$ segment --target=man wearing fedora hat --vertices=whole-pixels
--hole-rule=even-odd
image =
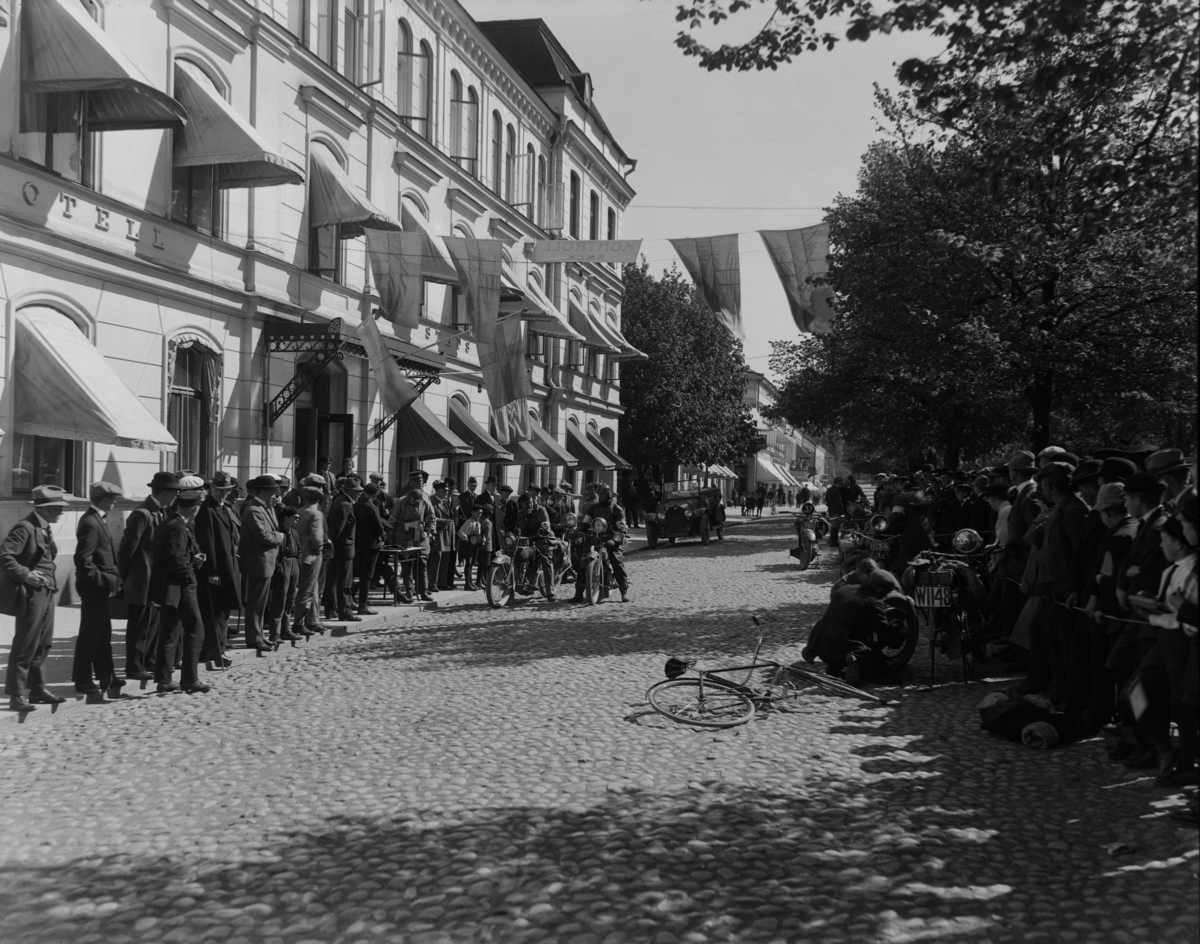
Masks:
[[[114,666],[111,642],[112,628],[108,602],[121,589],[114,544],[105,519],[123,493],[119,487],[107,482],[95,482],[89,488],[90,507],[81,517],[76,529],[75,582],[80,599],[80,625],[76,643],[72,674],[76,692],[90,696],[98,696],[105,692],[111,697],[118,698],[125,681],[117,676]]]
[[[354,502],[364,491],[362,483],[356,475],[350,475],[338,479],[339,491],[331,503],[327,518],[328,537],[333,543],[333,569],[332,584],[338,622],[358,622],[361,618],[354,613],[353,584],[356,521],[353,510]]]
[[[5,691],[9,698],[11,710],[23,712],[34,710],[37,704],[57,704],[66,700],[48,691],[42,668],[53,641],[56,583],[55,559],[57,551],[51,527],[60,517],[67,504],[64,491],[56,486],[44,485],[33,488],[30,514],[16,522],[0,544],[0,568],[15,599],[16,623],[6,676]]]
[[[227,667],[230,661],[225,657],[229,614],[241,608],[241,573],[238,565],[237,544],[240,525],[234,512],[225,500],[234,487],[232,478],[222,470],[211,476],[208,493],[195,516],[194,528],[197,542],[206,559],[199,569],[198,597],[205,630],[202,659]]]
[[[199,606],[197,569],[205,562],[193,531],[193,522],[202,499],[203,478],[187,474],[179,479],[179,491],[162,525],[155,530],[154,558],[149,591],[151,600],[159,606],[161,616],[155,672],[158,693],[168,693],[182,690],[189,693],[206,693],[212,688],[199,680],[198,666],[205,630]],[[180,683],[174,683],[172,676],[177,658],[180,665]]]
[[[151,494],[129,513],[118,549],[118,568],[122,583],[122,593],[128,609],[126,636],[126,678],[144,681],[153,679],[159,616],[157,608],[149,598],[149,588],[152,565],[155,529],[165,520],[167,507],[173,502],[179,490],[179,474],[165,471],[155,473],[149,486]]]
[[[1147,472],[1163,480],[1166,486],[1166,493],[1163,504],[1168,514],[1174,514],[1178,497],[1187,488],[1190,469],[1181,450],[1173,448],[1164,448],[1153,453],[1145,459],[1145,468]]]
[[[285,541],[272,505],[277,491],[277,483],[273,475],[263,474],[247,482],[248,498],[243,507],[241,518],[241,537],[239,545],[239,567],[246,580],[245,619],[247,648],[255,649],[260,653],[273,651],[264,631],[264,626],[272,579],[280,546]]]

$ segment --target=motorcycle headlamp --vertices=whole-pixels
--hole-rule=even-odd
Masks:
[[[512,548],[515,544],[515,539],[510,535],[506,535],[504,539],[504,543],[506,548]]]
[[[603,534],[607,529],[607,523],[605,519],[601,518],[596,518],[591,523],[591,530],[598,535]]]
[[[564,517],[564,523],[565,527],[572,529],[576,527],[578,522],[577,516],[573,513],[567,513]]]
[[[871,516],[870,523],[870,529],[876,532],[882,532],[888,529],[888,520],[885,516],[878,514]]]
[[[802,514],[807,515],[811,515],[815,514],[815,505],[811,502],[806,502],[802,504],[801,509]]]
[[[957,532],[953,539],[953,546],[959,553],[966,554],[972,554],[978,551],[982,547],[983,543],[981,536],[975,531],[971,529],[964,529]]]

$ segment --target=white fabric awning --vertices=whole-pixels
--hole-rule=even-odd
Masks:
[[[546,430],[535,421],[531,419],[530,424],[531,442],[555,464],[573,468],[578,464],[578,460]]]
[[[629,462],[619,455],[611,448],[604,443],[603,439],[588,430],[587,436],[592,445],[603,455],[612,462],[613,462],[618,470],[631,470],[633,467]]]
[[[88,130],[108,131],[182,127],[188,120],[188,113],[184,106],[153,85],[88,14],[79,0],[25,0],[22,4],[22,89],[27,92],[88,92]]]
[[[568,449],[578,461],[578,469],[586,471],[614,471],[615,463],[593,445],[587,436],[576,426],[568,424],[566,428]]]
[[[519,306],[510,303],[502,306],[512,310],[519,310],[521,319],[529,323],[532,330],[547,336],[562,338],[583,343],[587,339],[570,326],[553,303],[533,278],[527,278],[521,290],[525,297]],[[513,278],[519,278],[514,271]]]
[[[321,145],[311,147],[309,186],[310,216],[309,225],[314,227],[333,224],[338,224],[341,235],[346,237],[361,236],[365,228],[400,231],[401,224],[385,214],[359,193],[328,149]]]
[[[626,340],[619,330],[602,317],[592,317],[600,330],[618,349],[618,353],[609,353],[609,358],[613,360],[634,359],[648,359],[648,355],[634,347]]]
[[[304,173],[284,158],[263,139],[260,134],[221,97],[197,67],[185,61],[177,61],[175,68],[175,90],[178,100],[184,104],[190,119],[187,127],[174,135],[174,166],[215,166],[215,186],[229,189],[304,183]]]
[[[422,258],[421,271],[422,278],[431,281],[458,286],[459,282],[457,270],[441,236],[437,234],[432,225],[409,199],[401,198],[401,223],[405,232],[424,234],[425,244]]]
[[[573,301],[568,301],[570,327],[582,335],[586,344],[609,354],[619,354],[620,351],[615,342],[605,335],[600,328],[595,318]]]
[[[395,427],[396,455],[401,458],[417,458],[421,459],[452,458],[458,461],[469,461],[474,449],[438,419],[421,399],[417,399],[398,414]]]
[[[17,432],[28,435],[102,443],[148,450],[174,451],[178,444],[164,425],[150,413],[139,398],[110,367],[105,358],[67,316],[45,306],[22,309],[16,318],[16,351],[14,361],[14,402]]]
[[[761,453],[756,453],[755,458],[756,482],[770,484],[786,485],[787,483],[781,475],[780,471],[770,460]]]
[[[514,459],[513,454],[507,450],[478,423],[470,414],[469,410],[456,399],[450,399],[449,404],[449,429],[474,448],[470,458],[476,461],[492,461],[508,463]]]

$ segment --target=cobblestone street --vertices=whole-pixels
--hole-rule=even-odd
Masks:
[[[790,517],[741,523],[707,548],[693,541],[629,555],[634,602],[593,607],[532,603],[497,612],[480,603],[404,615],[345,638],[237,664],[209,696],[153,696],[0,727],[0,938],[8,942],[395,942],[955,941],[1196,941],[1198,924],[1196,836],[1164,815],[1180,799],[1108,762],[1100,739],[1042,753],[981,733],[975,706],[992,684],[966,684],[945,664],[929,688],[927,647],[918,649],[909,678],[882,688],[889,706],[813,693],[793,711],[771,713],[727,732],[684,728],[653,713],[643,700],[669,654],[747,661],[755,642],[751,611],[764,618],[767,658],[797,659],[807,629],[824,608],[833,571],[800,572],[788,555]]]

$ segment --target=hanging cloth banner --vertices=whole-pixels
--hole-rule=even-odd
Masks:
[[[531,435],[530,420],[528,402],[526,398],[520,398],[492,411],[496,432],[496,438],[500,443],[507,444],[530,439]]]
[[[493,409],[498,409],[518,399],[533,396],[533,388],[526,365],[525,346],[522,337],[520,317],[511,316],[497,322],[491,343],[478,343],[478,354],[485,387]]]
[[[604,263],[623,264],[636,262],[642,240],[633,240],[586,241],[578,240],[537,240],[532,243],[532,261],[537,264],[570,262],[579,263]]]
[[[689,274],[699,288],[706,303],[718,321],[737,338],[744,338],[740,310],[740,264],[738,248],[738,237],[736,233],[719,236],[670,240]]]
[[[380,295],[382,311],[394,325],[410,328],[418,328],[424,294],[422,264],[426,246],[426,236],[421,233],[387,231],[367,228],[365,232],[372,274]]]
[[[803,333],[829,333],[833,316],[832,291],[826,286],[814,286],[806,280],[810,277],[824,276],[828,273],[829,231],[827,222],[813,226],[783,231],[759,231],[782,284],[797,328]]]
[[[384,414],[388,416],[403,410],[419,398],[417,388],[404,377],[398,364],[388,349],[372,314],[364,319],[358,333],[368,355],[370,370],[378,386]]]
[[[459,277],[459,286],[465,302],[465,314],[475,340],[481,346],[491,344],[499,312],[501,286],[502,244],[500,240],[481,240],[458,237],[444,237],[443,241],[452,258]]]

